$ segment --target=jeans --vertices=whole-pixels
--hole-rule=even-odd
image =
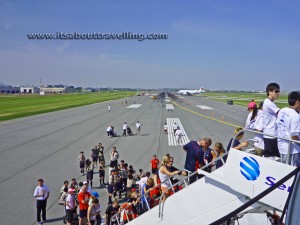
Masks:
[[[289,157],[289,161],[288,158],[288,154],[280,154],[281,158],[281,162],[287,164],[298,167],[300,167],[300,153],[296,153],[294,154],[290,154]]]

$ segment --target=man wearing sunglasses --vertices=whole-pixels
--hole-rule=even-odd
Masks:
[[[275,136],[277,136],[277,126],[276,121],[277,115],[279,111],[280,110],[274,102],[279,96],[280,90],[280,86],[276,83],[269,83],[266,88],[267,96],[268,97],[264,100],[263,107],[263,122],[264,144],[264,150],[263,155],[266,157],[271,157],[273,156],[280,157],[278,148],[277,139]]]

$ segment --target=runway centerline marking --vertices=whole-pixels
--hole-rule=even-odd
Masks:
[[[129,109],[135,108],[139,108],[142,104],[132,104],[132,105],[125,107]]]
[[[179,119],[180,118],[167,118],[168,134],[168,145],[171,146],[178,146],[177,142],[176,137],[174,134],[173,125],[176,123],[177,126],[179,126],[182,132],[182,136],[181,141],[182,145],[184,145],[190,142],[190,141]]]
[[[214,109],[205,105],[195,105],[198,107],[205,110],[212,110]]]
[[[216,119],[217,118],[210,117],[197,112],[191,110],[181,106],[175,102],[173,101],[171,101],[173,104],[183,109],[192,113],[208,119],[218,122],[231,126],[235,127],[239,127],[240,126],[231,123]]]

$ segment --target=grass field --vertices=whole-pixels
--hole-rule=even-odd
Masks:
[[[67,94],[47,95],[43,96],[37,95],[0,95],[0,121],[3,121],[17,118],[39,114],[54,111],[75,107],[80,106],[91,104],[105,101],[118,99],[134,95],[134,92],[112,92],[106,92],[97,93],[71,94]]]
[[[266,93],[262,93],[244,92],[207,92],[203,95],[218,101],[227,102],[227,100],[232,100],[234,104],[238,105],[247,106],[250,101],[255,100],[258,104],[263,101],[266,97]],[[276,105],[281,108],[288,106],[287,100],[288,94],[284,93],[281,93],[278,100],[275,101]]]

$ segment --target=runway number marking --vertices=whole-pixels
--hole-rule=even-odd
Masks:
[[[195,105],[198,107],[205,110],[212,110],[214,109],[205,105]]]
[[[135,108],[139,108],[142,104],[132,104],[132,105],[125,107],[129,109]]]
[[[178,146],[177,142],[176,137],[174,134],[173,127],[174,123],[175,123],[179,126],[182,131],[182,133],[183,135],[181,140],[182,144],[183,145],[184,145],[190,142],[190,141],[179,119],[180,118],[167,118],[168,134],[168,145],[171,146]]]
[[[173,110],[174,108],[175,107],[171,104],[166,104],[166,109],[169,110]]]

